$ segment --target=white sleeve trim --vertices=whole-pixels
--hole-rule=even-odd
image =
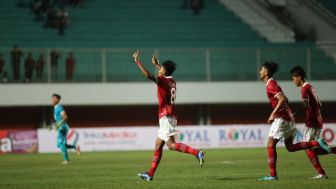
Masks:
[[[279,92],[273,96],[276,97],[281,94],[282,94],[282,92]]]

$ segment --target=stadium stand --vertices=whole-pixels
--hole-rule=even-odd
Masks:
[[[87,1],[85,9],[71,9],[70,12],[71,25],[65,36],[61,37],[56,35],[54,30],[43,30],[40,23],[31,22],[32,16],[25,10],[20,11],[15,6],[14,2],[3,3],[1,17],[3,21],[3,30],[1,30],[1,36],[7,36],[3,41],[2,46],[11,47],[14,43],[23,44],[27,47],[49,47],[89,47],[91,48],[112,47],[116,48],[143,47],[221,47],[225,45],[239,44],[239,41],[244,44],[262,44],[266,42],[261,38],[245,24],[241,23],[241,21],[215,1],[207,1],[203,12],[199,16],[195,16],[189,12],[180,8],[181,1],[157,1],[153,0],[145,1],[136,1],[131,5],[126,1],[112,1],[104,0],[102,1]]]
[[[175,77],[181,81],[204,81],[209,79],[214,81],[233,80],[256,80],[258,67],[265,60],[273,59],[281,64],[281,70],[278,75],[278,79],[288,79],[287,70],[295,64],[307,66],[307,48],[311,49],[311,68],[316,67],[311,74],[311,79],[332,79],[336,77],[335,65],[332,59],[326,56],[312,44],[275,44],[269,43],[227,9],[215,0],[206,1],[204,10],[197,17],[189,11],[181,8],[181,1],[158,1],[154,0],[142,1],[135,1],[131,4],[125,1],[107,0],[99,1],[86,1],[83,9],[69,9],[71,23],[64,36],[59,36],[55,30],[42,28],[41,23],[32,22],[32,17],[27,10],[15,8],[15,2],[10,1],[2,2],[0,8],[0,16],[2,28],[0,32],[0,48],[7,48],[3,52],[7,64],[11,63],[8,49],[17,44],[24,49],[34,48],[33,52],[34,58],[43,53],[47,58],[51,48],[59,48],[62,55],[60,60],[59,73],[60,82],[65,81],[65,67],[64,62],[68,52],[72,50],[76,59],[75,81],[84,82],[100,82],[104,79],[103,69],[106,73],[105,81],[145,81],[139,78],[138,71],[131,63],[130,55],[135,48],[147,49],[142,57],[145,62],[149,61],[154,47],[159,49],[160,60],[171,59],[177,62],[179,67]],[[111,50],[102,55],[101,48],[125,48],[125,50]],[[106,62],[105,69],[102,64],[104,55]],[[236,47],[243,47],[247,49],[237,51]],[[47,73],[44,73],[44,80],[47,81]],[[79,48],[87,48],[87,50],[79,50]],[[210,65],[205,64],[210,60]],[[210,77],[206,75],[210,73]]]

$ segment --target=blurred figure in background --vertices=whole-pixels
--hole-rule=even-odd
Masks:
[[[13,49],[11,51],[11,60],[13,75],[15,81],[18,81],[20,78],[20,68],[21,58],[23,55],[22,51],[21,51],[17,45],[14,45]]]
[[[58,77],[58,61],[60,57],[60,55],[56,50],[52,50],[50,54],[51,66],[51,74],[52,80],[57,81]]]
[[[41,54],[39,57],[39,58],[36,63],[36,73],[38,81],[42,81],[43,77],[44,65],[45,63],[43,55]]]
[[[31,2],[30,5],[31,12],[35,15],[35,19],[33,20],[37,21],[41,21],[43,20],[42,9],[42,1],[40,0],[35,0]]]
[[[74,67],[76,63],[72,52],[69,52],[68,58],[66,60],[66,77],[68,81],[69,79],[69,81],[73,79]]]
[[[184,0],[182,6],[183,9],[186,9],[191,8],[193,10],[194,14],[195,15],[199,15],[202,8],[204,8],[204,4],[203,0]]]
[[[0,54],[0,77],[3,82],[8,82],[6,69],[5,62],[2,56],[2,54]]]
[[[46,28],[53,28],[58,29],[59,36],[64,34],[64,29],[68,26],[69,22],[69,15],[67,11],[63,8],[62,8],[58,11],[57,11],[53,8],[51,7],[47,9],[46,13],[47,15],[44,26]]]
[[[64,35],[64,29],[68,26],[69,22],[69,17],[68,19],[69,15],[68,12],[64,9],[62,8],[58,13],[57,15],[58,19],[58,23],[59,35]]]
[[[33,53],[29,52],[27,57],[25,61],[25,82],[30,82],[32,81],[32,77],[35,65],[35,62],[32,56],[32,54]]]
[[[193,0],[192,3],[191,7],[194,13],[194,15],[199,15],[201,10],[203,7],[203,0]]]
[[[35,15],[35,21],[43,21],[44,17],[44,16],[47,11],[51,6],[51,4],[50,0],[35,0],[31,2],[30,3],[30,8],[31,12]]]
[[[48,9],[46,14],[46,18],[44,26],[46,28],[56,28],[57,26],[57,13],[54,8],[52,8],[52,7]]]

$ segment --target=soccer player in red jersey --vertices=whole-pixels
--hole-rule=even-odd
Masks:
[[[290,70],[292,79],[294,83],[297,87],[301,87],[301,94],[303,102],[305,113],[305,124],[306,126],[304,130],[304,136],[303,141],[307,141],[318,140],[320,137],[321,131],[323,127],[323,121],[321,113],[321,108],[322,106],[316,93],[315,90],[311,84],[305,81],[305,73],[304,69],[300,66],[296,66]],[[310,161],[319,174],[310,178],[314,179],[324,179],[328,178],[326,174],[319,161],[318,155],[322,155],[330,153],[336,153],[336,147],[332,147],[327,151],[320,148],[306,149],[306,153]]]
[[[158,69],[158,76],[153,75],[144,67],[139,58],[139,51],[136,51],[133,55],[134,60],[138,66],[143,75],[150,80],[156,83],[157,87],[157,92],[159,108],[159,123],[160,127],[158,133],[155,146],[155,150],[151,165],[148,172],[143,173],[139,173],[138,176],[143,179],[148,181],[152,181],[154,176],[155,171],[159,164],[162,156],[163,150],[165,143],[169,149],[190,154],[194,156],[198,159],[200,166],[203,166],[204,162],[204,151],[195,149],[189,146],[182,143],[176,143],[174,136],[179,133],[175,129],[177,122],[176,111],[175,107],[176,91],[176,83],[172,76],[172,75],[176,68],[176,64],[171,61],[165,61],[161,66],[158,62],[157,58],[153,54],[152,62],[154,66]]]
[[[318,146],[320,146],[323,148],[327,148],[329,147],[322,138],[317,141],[313,140],[308,142],[301,142],[294,144],[293,143],[294,138],[296,134],[297,130],[295,126],[295,122],[294,117],[290,108],[288,105],[288,100],[281,88],[277,83],[272,77],[276,73],[278,69],[278,64],[271,61],[266,61],[262,66],[260,70],[260,79],[266,83],[266,90],[268,98],[273,110],[267,121],[268,123],[272,123],[269,134],[267,147],[268,149],[268,160],[270,172],[270,175],[259,179],[269,181],[278,179],[276,169],[276,161],[277,159],[276,146],[280,139],[284,138],[286,149],[290,152],[307,149]]]

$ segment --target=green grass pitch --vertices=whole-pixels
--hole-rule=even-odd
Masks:
[[[308,178],[316,173],[303,151],[290,153],[283,149],[278,149],[278,172],[279,180],[271,182],[259,181],[257,179],[268,174],[266,149],[219,149],[206,151],[206,163],[204,167],[200,168],[196,159],[189,155],[166,150],[163,154],[163,158],[157,171],[153,182],[143,181],[136,176],[138,172],[146,171],[149,167],[152,156],[152,151],[114,152],[105,152],[83,153],[79,157],[73,153],[70,155],[71,163],[67,165],[61,165],[62,158],[61,154],[30,154],[26,155],[14,154],[10,154],[0,155],[0,188],[8,189],[15,188],[32,188],[36,189],[59,188],[86,188],[95,189],[102,188],[131,189],[142,188],[146,189],[181,188],[191,189],[196,188],[203,189],[207,188],[212,189],[224,188],[226,189],[255,188],[259,189],[282,188],[302,188],[307,189],[312,188],[327,189],[336,188],[336,163],[335,155],[322,156],[320,159],[325,169],[329,176],[328,180],[309,180]]]

